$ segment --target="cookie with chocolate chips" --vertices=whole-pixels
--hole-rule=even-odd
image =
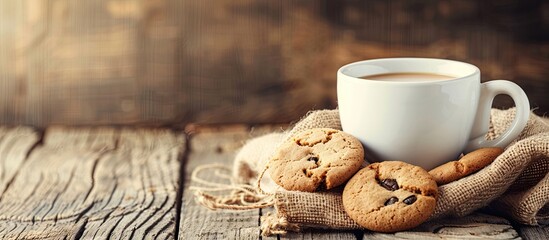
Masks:
[[[417,226],[427,220],[433,212],[436,205],[437,189],[437,185],[430,174],[420,167],[397,161],[384,161],[386,162],[375,163],[368,166],[359,171],[352,177],[346,185],[343,192],[343,203],[346,213],[356,222],[360,225],[370,230],[381,232],[394,232],[409,229]]]
[[[364,150],[359,140],[352,136],[339,130],[326,128],[316,128],[297,133],[286,141],[279,147],[269,163],[269,173],[273,181],[287,190],[312,192],[322,189],[331,189],[344,183],[359,170],[364,160]]]

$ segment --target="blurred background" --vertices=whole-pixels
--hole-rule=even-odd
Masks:
[[[549,1],[533,0],[367,0],[326,0],[316,1],[292,0],[1,0],[0,5],[0,124],[27,124],[40,127],[52,124],[83,125],[128,124],[217,123],[280,123],[296,121],[309,110],[336,107],[336,71],[340,66],[355,61],[374,58],[411,56],[445,58],[469,62],[480,67],[483,80],[506,79],[516,82],[525,90],[536,113],[543,114],[549,112]],[[514,105],[508,97],[498,97],[493,106],[506,109]]]

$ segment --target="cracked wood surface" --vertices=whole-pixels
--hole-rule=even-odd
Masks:
[[[260,213],[259,209],[243,211],[212,211],[196,203],[193,197],[193,192],[187,190],[191,185],[190,179],[192,171],[199,165],[213,163],[223,163],[230,167],[236,150],[242,146],[246,140],[252,136],[247,128],[243,127],[232,127],[219,130],[205,129],[191,136],[190,151],[185,169],[185,180],[183,196],[183,204],[181,214],[181,221],[179,237],[180,240],[193,239],[259,239],[260,233],[259,225],[260,223]],[[205,171],[200,177],[206,180],[223,182],[224,179],[220,179],[216,171]],[[231,175],[228,171],[224,173]],[[266,130],[259,130],[260,133]]]
[[[521,237],[527,239],[548,238],[548,227],[514,227],[505,219],[489,215],[477,213],[467,217],[428,222],[413,230],[391,234],[354,231],[333,231],[306,229],[301,233],[289,233],[283,236],[260,237],[260,214],[268,210],[232,211],[211,211],[197,204],[189,190],[191,173],[197,166],[208,163],[221,163],[230,166],[235,153],[246,140],[281,128],[274,125],[251,129],[240,124],[230,127],[203,127],[186,129],[191,133],[187,144],[184,132],[163,129],[107,128],[73,128],[49,127],[42,136],[41,132],[25,127],[0,127],[0,239],[176,239],[305,239],[515,239]],[[213,171],[204,171],[202,177],[213,180],[220,177]],[[183,182],[183,188],[178,187]]]
[[[174,237],[179,158],[184,148],[184,136],[167,130],[148,130],[104,128],[82,129],[49,128],[45,134],[42,145],[37,145],[27,158],[16,148],[7,148],[8,144],[12,144],[13,134],[25,140],[26,149],[37,140],[36,133],[27,129],[13,130],[5,135],[0,145],[3,163],[20,162],[18,171],[9,185],[4,191],[0,200],[0,239],[34,239],[38,238],[57,239],[93,239],[120,238],[129,239],[140,237],[165,239]],[[5,177],[0,186],[5,186]]]

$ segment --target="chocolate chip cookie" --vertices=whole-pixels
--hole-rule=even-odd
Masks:
[[[335,129],[323,128],[316,128],[303,131],[296,134],[281,145],[269,163],[269,172],[272,179],[279,185],[288,190],[311,192],[321,189],[331,189],[344,183],[357,172],[364,161],[364,151],[360,141],[351,135]]]
[[[437,184],[441,185],[446,184],[464,177],[469,175],[483,168],[491,163],[503,152],[503,148],[493,147],[491,148],[482,148],[469,153],[464,156],[460,159],[456,161],[452,161],[444,164],[433,169],[429,172],[433,177],[437,183]]]
[[[397,161],[384,161],[386,162],[374,163],[364,168],[353,176],[346,185],[343,192],[343,203],[346,213],[356,222],[360,225],[370,230],[381,232],[393,232],[400,231],[412,228],[426,221],[434,211],[436,205],[437,187],[436,183],[429,174],[429,173],[420,167]]]

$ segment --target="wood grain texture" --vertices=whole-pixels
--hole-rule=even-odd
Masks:
[[[315,230],[317,231],[309,231],[311,230],[300,233],[289,233],[285,235],[281,236],[279,236],[279,239],[284,240],[296,239],[303,240],[354,240],[358,238],[354,235],[354,233],[349,232],[321,231]]]
[[[30,128],[24,127],[9,128],[5,127],[0,127],[0,199],[2,199],[4,194],[10,186],[21,167],[25,162],[27,160],[28,154],[35,145],[39,142],[40,138],[37,132]]]
[[[211,163],[220,163],[231,166],[235,151],[242,145],[246,139],[250,136],[246,128],[234,128],[228,131],[214,132],[205,131],[202,133],[198,132],[191,138],[190,145],[190,153],[188,157],[185,169],[185,182],[184,186],[179,237],[180,240],[195,239],[259,239],[260,232],[259,225],[259,209],[243,211],[226,211],[222,210],[214,211],[208,209],[195,202],[193,192],[189,190],[191,183],[190,179],[192,171],[200,165]],[[227,180],[217,177],[215,171],[205,171],[200,177],[206,180],[220,182],[224,182]]]
[[[184,139],[182,135],[177,135],[168,130],[121,129],[107,128],[81,129],[70,129],[55,127],[47,129],[42,145],[35,148],[19,170],[13,182],[0,201],[0,236],[4,239],[32,239],[44,237],[54,239],[71,238],[99,239],[114,238],[174,238],[179,157],[184,148]]]
[[[518,231],[519,231],[521,237],[525,239],[545,239],[549,238],[549,226],[545,225],[547,226],[536,227],[528,226],[523,226],[519,227]]]
[[[53,123],[75,125],[132,124],[164,124],[185,122],[216,123],[266,123],[295,121],[312,109],[333,108],[337,105],[335,72],[342,65],[364,59],[405,56],[446,58],[470,62],[480,67],[484,81],[492,79],[509,79],[523,86],[538,114],[549,113],[548,91],[549,59],[548,18],[544,17],[549,8],[547,1],[497,0],[478,1],[470,0],[429,0],[359,1],[353,0],[289,1],[220,0],[216,1],[170,0],[143,1],[139,0],[20,0],[22,1],[0,1],[0,123],[33,125],[43,127]],[[495,107],[508,107],[512,105],[511,99],[500,97],[495,100]]]
[[[459,218],[449,218],[437,220],[430,222],[424,223],[416,228],[409,231],[404,231],[391,234],[365,232],[363,239],[367,240],[394,239],[520,239],[519,235],[511,225],[509,221],[503,218],[479,213],[473,213],[471,215]]]

